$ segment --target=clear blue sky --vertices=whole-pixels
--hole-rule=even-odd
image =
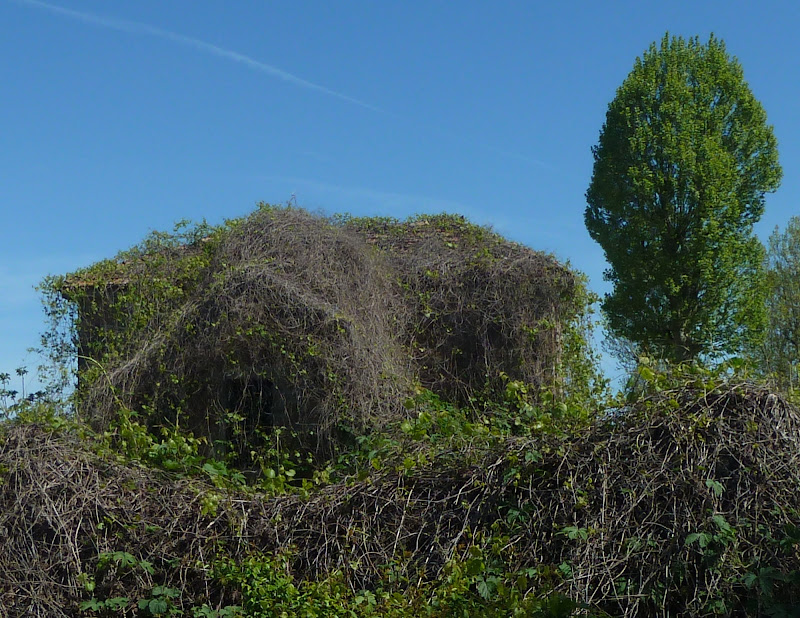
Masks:
[[[667,32],[685,36],[717,34],[742,63],[746,78],[776,130],[785,177],[780,191],[768,197],[766,213],[757,230],[763,239],[799,211],[800,4],[793,2],[622,2],[384,1],[142,0],[115,3],[100,0],[0,0],[0,205],[3,215],[0,242],[0,372],[40,362],[25,349],[36,344],[45,322],[34,287],[48,273],[65,273],[128,248],[154,229],[169,229],[180,218],[214,221],[249,213],[257,201],[286,202],[293,193],[307,209],[402,217],[421,212],[457,211],[535,249],[549,251],[587,274],[595,291],[605,292],[603,254],[583,228],[584,194],[591,175],[591,154],[609,103],[638,55]]]

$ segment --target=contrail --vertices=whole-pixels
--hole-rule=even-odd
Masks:
[[[322,93],[376,112],[383,113],[381,109],[360,100],[309,81],[240,53],[214,45],[198,39],[138,22],[101,16],[89,13],[68,9],[39,0],[11,0],[21,4],[44,10],[97,26],[133,34],[143,34],[153,36],[207,52],[213,55],[233,61],[300,87]]]
[[[251,69],[279,79],[299,87],[318,92],[378,113],[399,119],[403,116],[380,108],[355,98],[301,78],[288,72],[235,51],[220,47],[202,40],[139,22],[115,18],[69,9],[40,0],[10,0],[14,2],[99,27],[139,35],[151,36],[196,49],[243,65]],[[516,153],[489,146],[487,147],[499,155],[524,161],[531,165],[544,169],[554,171],[554,167],[542,161]],[[449,136],[454,135],[448,132],[440,131],[441,135]],[[463,141],[463,136],[458,134]]]

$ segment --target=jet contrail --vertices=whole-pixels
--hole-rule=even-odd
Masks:
[[[259,61],[243,54],[208,43],[198,39],[138,22],[101,16],[69,9],[38,0],[11,0],[18,3],[44,10],[97,26],[133,34],[143,34],[153,36],[203,51],[244,65],[254,70],[262,72],[297,86],[322,93],[376,112],[383,113],[381,109],[360,100],[306,80],[268,64]]]

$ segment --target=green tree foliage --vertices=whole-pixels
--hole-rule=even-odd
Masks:
[[[800,359],[800,216],[791,218],[785,230],[781,233],[777,227],[769,239],[767,258],[767,279],[769,290],[766,303],[767,313],[767,327],[764,339],[754,351],[755,360],[760,370],[775,380],[779,388],[786,390],[792,390],[798,386],[798,363]]]
[[[707,44],[666,35],[658,48],[655,43],[639,59],[610,104],[594,155],[593,176],[586,195],[585,223],[592,238],[601,245],[611,266],[604,276],[615,286],[602,305],[612,333],[637,343],[648,354],[675,362],[733,353],[763,329],[762,245],[751,232],[764,210],[764,194],[777,189],[782,174],[772,127],[766,123],[766,113],[745,82],[739,61],[727,54],[724,43],[712,35]]]

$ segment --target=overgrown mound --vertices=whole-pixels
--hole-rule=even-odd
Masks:
[[[345,226],[356,231],[379,249],[394,265],[410,309],[405,336],[415,357],[419,358],[418,373],[422,386],[450,400],[465,402],[483,389],[490,393],[502,392],[509,377],[539,387],[563,387],[565,367],[562,362],[565,331],[582,311],[581,303],[585,301],[578,280],[551,257],[506,240],[488,229],[470,224],[463,217],[441,215],[418,217],[402,222],[391,219],[344,219]]]
[[[656,376],[650,385],[658,391],[633,403],[615,420],[607,421],[582,438],[565,444],[529,471],[532,481],[520,496],[519,506],[530,516],[520,541],[520,554],[531,560],[535,555],[569,567],[569,593],[616,616],[669,615],[749,615],[796,610],[800,603],[800,411],[774,392],[749,384],[712,384],[700,375],[677,388],[664,388],[663,376]]]
[[[363,467],[339,482],[301,493],[268,498],[214,489],[212,485],[109,462],[65,434],[57,437],[36,426],[10,426],[0,446],[0,567],[0,602],[14,611],[71,616],[79,599],[124,597],[132,604],[166,589],[177,591],[170,601],[174,607],[247,605],[259,594],[278,594],[255,586],[254,564],[287,551],[296,582],[336,577],[348,590],[399,591],[401,596],[376,595],[377,608],[351,603],[358,617],[399,602],[445,602],[429,615],[448,616],[461,598],[485,608],[517,594],[514,607],[555,591],[585,604],[590,614],[619,616],[736,615],[794,611],[800,600],[800,412],[780,397],[755,386],[707,384],[701,375],[695,381],[638,399],[619,416],[571,436],[551,433],[529,438],[501,437],[471,422],[450,406],[426,409],[395,438],[372,443]],[[96,581],[91,592],[81,582]]]
[[[245,452],[257,443],[256,433],[271,425],[289,427],[306,436],[314,434],[322,451],[350,432],[358,434],[404,415],[403,401],[420,386],[459,402],[496,399],[509,378],[557,390],[563,387],[562,349],[566,331],[575,330],[586,308],[581,286],[573,273],[550,257],[510,242],[457,216],[418,217],[408,221],[316,217],[302,210],[264,206],[247,218],[216,229],[201,228],[179,236],[156,235],[130,252],[55,282],[55,288],[77,304],[81,408],[101,427],[107,426],[122,405],[146,416],[152,426],[167,424],[188,428],[213,440],[237,439]]]
[[[406,556],[404,575],[412,582],[418,577],[444,578],[453,559],[464,565],[479,556],[475,585],[524,573],[530,590],[557,591],[611,616],[697,615],[786,610],[800,606],[800,411],[772,392],[750,385],[709,385],[698,381],[640,399],[615,420],[603,422],[575,437],[546,435],[533,439],[507,439],[477,450],[444,435],[437,456],[408,470],[408,451],[403,449],[404,465],[348,487],[331,486],[306,501],[266,502],[256,510],[279,523],[258,543],[272,549],[295,547],[298,572],[314,577],[355,564],[353,574],[358,586],[375,585],[384,566]],[[434,436],[439,430],[435,422],[427,431]]]

